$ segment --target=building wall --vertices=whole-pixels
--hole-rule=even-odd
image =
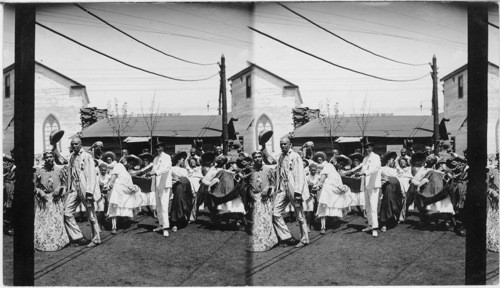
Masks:
[[[466,70],[444,81],[444,117],[451,120],[446,123],[448,131],[451,135],[455,137],[455,142],[456,152],[462,154],[467,147],[467,122],[463,123],[467,115],[467,102],[469,97],[467,89],[467,81],[468,79],[467,70]],[[488,73],[488,125],[487,129],[488,133],[487,149],[489,154],[494,153],[498,151],[498,120],[499,122],[500,108],[499,79],[498,68],[489,64]],[[464,96],[460,100],[458,97],[458,77],[463,75],[464,87]],[[475,100],[471,97],[471,101]]]
[[[59,128],[66,132],[60,142],[60,147],[64,154],[67,153],[70,142],[69,137],[80,131],[81,127],[79,109],[88,105],[87,99],[85,95],[85,88],[80,86],[72,88],[75,83],[42,67],[37,65],[35,69],[35,154],[39,154],[43,153],[44,149],[43,129],[44,123],[48,116],[52,115],[57,121]],[[14,112],[14,93],[11,91],[11,98],[4,101],[3,110],[5,114],[4,119],[12,117]],[[13,137],[14,129],[11,127],[4,132],[4,153],[13,148]],[[8,72],[13,74],[13,70]],[[51,131],[47,131],[47,136],[50,132]],[[46,149],[51,147],[45,146]]]
[[[293,130],[292,113],[292,108],[296,107],[299,99],[298,88],[284,88],[288,83],[276,77],[257,68],[254,68],[248,73],[237,79],[234,79],[231,84],[232,90],[232,115],[236,118],[246,116],[250,116],[255,119],[249,130],[239,131],[244,137],[244,150],[250,153],[260,148],[258,145],[258,139],[259,129],[258,121],[264,115],[270,119],[273,132],[273,138],[267,144],[267,149],[271,152],[275,153],[279,151],[279,141],[282,136],[286,135]],[[246,76],[251,73],[251,87],[252,91],[250,99],[246,98]]]

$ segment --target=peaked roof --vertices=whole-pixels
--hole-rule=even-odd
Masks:
[[[158,137],[184,137],[188,138],[215,137],[221,137],[222,129],[222,115],[184,115],[180,116],[158,115],[158,123],[153,132],[153,136]],[[111,127],[106,119],[102,119],[86,128],[82,132],[82,138],[107,137],[115,137]],[[147,116],[133,116],[130,123],[131,129],[122,136],[126,137],[147,137],[151,136],[147,124]],[[227,119],[231,119],[230,114]]]
[[[76,87],[84,88],[85,86],[63,74],[41,63],[37,61],[35,61],[35,65],[38,66],[42,67],[47,70],[69,81],[74,83],[73,87],[74,86],[78,86]],[[15,63],[14,63],[3,69],[3,72],[4,74],[14,69]]]
[[[288,84],[284,86],[287,87],[294,87],[294,88],[298,87],[298,86],[283,78],[259,66],[251,62],[248,62],[249,66],[246,68],[235,74],[229,78],[228,77],[229,82],[251,71],[256,68],[266,73],[271,75],[276,78]]]
[[[440,81],[445,81],[459,73],[466,70],[468,66],[468,64],[466,64],[462,66],[451,72],[440,79]],[[499,67],[499,66],[491,62],[488,62],[489,65],[498,69]]]
[[[364,134],[365,137],[380,137],[403,138],[418,138],[433,137],[433,117],[429,115],[423,116],[375,116],[371,118]],[[326,137],[322,126],[318,118],[294,130],[293,134],[293,138],[303,138]],[[363,137],[361,130],[358,125],[357,117],[344,117],[344,128],[338,131],[335,136],[350,137]]]

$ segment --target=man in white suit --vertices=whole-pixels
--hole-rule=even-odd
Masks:
[[[363,177],[363,182],[365,197],[365,207],[369,226],[361,231],[365,232],[372,231],[373,237],[378,237],[378,232],[374,229],[378,228],[377,208],[379,199],[381,184],[381,157],[373,152],[374,144],[372,143],[365,143],[365,153],[366,155],[362,163],[362,167],[360,172],[355,175]]]
[[[282,245],[295,245],[296,249],[309,244],[308,230],[306,220],[304,214],[302,202],[310,197],[308,187],[305,183],[305,176],[302,157],[291,149],[291,143],[289,138],[285,137],[280,140],[280,145],[282,152],[279,158],[276,168],[276,185],[277,187],[274,201],[273,224],[279,239]],[[283,218],[283,214],[286,207],[291,202],[295,209],[301,235],[300,242],[293,238]]]
[[[145,175],[153,177],[151,191],[155,191],[157,216],[159,221],[159,227],[155,228],[153,231],[157,232],[163,230],[163,236],[168,237],[169,235],[167,230],[169,227],[169,203],[172,186],[172,163],[171,158],[168,154],[164,153],[164,143],[156,143],[156,153],[157,155],[154,160],[152,170]]]

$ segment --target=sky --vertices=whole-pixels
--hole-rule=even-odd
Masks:
[[[396,115],[419,115],[430,114],[432,89],[429,64],[435,54],[437,58],[438,74],[441,78],[467,62],[467,6],[452,3],[412,2],[408,3],[394,2],[363,3],[343,2],[293,2],[285,5],[338,35],[368,50],[398,61],[423,65],[417,66],[404,65],[379,58],[352,46],[327,33],[275,3],[257,3],[252,11],[248,4],[169,3],[155,4],[82,4],[85,8],[143,41],[167,53],[198,63],[217,63],[223,53],[226,58],[227,78],[245,68],[249,60],[299,86],[305,106],[312,108],[325,107],[324,102],[337,103],[342,114],[360,113],[363,100],[371,113],[392,113]],[[201,114],[216,114],[218,104],[219,76],[201,82],[182,82],[165,79],[129,68],[85,49],[38,26],[36,32],[36,60],[87,86],[91,106],[103,108],[115,98],[127,102],[130,111],[136,113],[148,112],[153,95],[162,113]],[[140,44],[113,29],[71,4],[51,4],[38,7],[37,21],[100,51],[136,66],[169,76],[187,79],[205,78],[218,73],[218,65],[201,66],[183,62],[167,57]],[[404,82],[392,82],[375,79],[338,68],[303,54],[250,30],[248,25],[336,64],[380,77],[398,80],[426,77],[418,81]],[[14,25],[14,9],[7,5],[4,11],[3,68],[13,63]],[[489,60],[498,65],[499,30],[489,25]],[[498,25],[498,9],[489,12],[489,21]],[[439,89],[440,107],[442,112],[442,85]],[[230,107],[230,84],[227,93]]]

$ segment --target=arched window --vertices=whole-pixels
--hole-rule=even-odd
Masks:
[[[273,127],[272,122],[269,117],[265,114],[262,114],[258,119],[256,127],[256,140],[257,138],[256,145],[257,145],[256,149],[259,150],[261,148],[258,142],[258,138],[260,133],[264,130],[273,130]],[[274,133],[270,140],[266,143],[266,149],[270,152],[274,152]]]
[[[43,126],[43,135],[44,151],[51,149],[52,147],[49,140],[51,132],[57,129],[60,129],[60,125],[58,120],[57,119],[53,114],[49,114],[44,121]],[[61,151],[61,141],[60,143],[59,141],[58,146],[59,151]]]

